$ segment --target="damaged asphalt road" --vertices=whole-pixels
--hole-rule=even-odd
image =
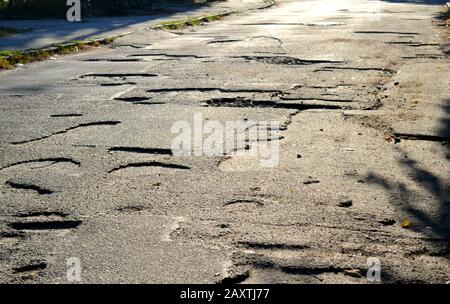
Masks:
[[[438,17],[445,7],[435,1],[290,1],[269,8],[233,15],[208,25],[173,31],[137,30],[134,34],[117,39],[112,45],[0,73],[1,138],[0,143],[0,282],[67,283],[67,259],[78,258],[82,265],[81,281],[87,283],[367,283],[368,258],[378,258],[381,264],[381,278],[384,283],[444,283],[450,280],[449,250],[450,214],[449,171],[450,60],[444,51],[449,36]],[[240,120],[259,122],[278,121],[282,127],[278,137],[261,139],[280,143],[280,163],[274,168],[263,168],[257,159],[233,155],[203,156],[179,156],[171,150],[173,122],[182,121],[193,122],[195,113],[202,113],[205,120],[222,122]]]

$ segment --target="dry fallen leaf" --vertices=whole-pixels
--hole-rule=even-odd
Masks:
[[[411,227],[412,225],[412,223],[407,219],[406,219],[401,223],[401,227],[403,228],[407,228],[406,229]]]

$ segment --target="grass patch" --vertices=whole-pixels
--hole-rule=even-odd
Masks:
[[[192,17],[187,19],[181,20],[169,21],[163,22],[151,28],[161,30],[178,30],[191,26],[200,26],[206,23],[212,22],[215,21],[220,20],[226,16],[230,14],[229,13],[225,13],[223,14],[213,15],[197,17]]]
[[[115,38],[109,38],[105,39],[92,41],[79,41],[77,40],[62,44],[56,44],[44,49],[31,50],[19,51],[0,51],[0,70],[10,69],[14,68],[18,64],[25,64],[37,61],[45,60],[54,55],[64,55],[73,53],[95,47],[112,43]]]
[[[446,5],[446,11],[440,14],[439,19],[444,20],[444,21],[448,27],[449,25],[450,27],[450,6]]]
[[[15,66],[11,65],[11,64],[8,59],[4,57],[0,57],[0,70],[9,69],[13,68]]]

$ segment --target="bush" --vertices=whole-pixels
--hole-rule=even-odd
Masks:
[[[65,18],[68,8],[66,4],[66,0],[0,0],[0,19],[31,19],[54,18]],[[120,15],[132,13],[144,13],[152,11],[154,2],[167,2],[194,3],[196,0],[110,0],[81,0],[82,8],[82,16],[103,15]]]
[[[45,18],[49,17],[54,18],[61,18],[65,17],[67,9],[66,0],[1,0],[0,9],[0,15],[2,19],[6,19]]]
[[[93,14],[97,13],[101,14],[103,13],[109,15],[117,15],[129,12],[131,10],[139,10],[150,11],[152,8],[152,4],[153,0],[89,0],[87,6],[88,13]]]

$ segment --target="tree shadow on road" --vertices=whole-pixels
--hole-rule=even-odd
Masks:
[[[366,182],[382,187],[389,194],[391,203],[401,212],[407,214],[413,223],[412,229],[425,234],[429,237],[440,238],[450,241],[450,195],[449,180],[438,176],[434,173],[426,169],[417,161],[411,158],[406,152],[402,152],[403,156],[399,161],[400,167],[404,169],[412,184],[390,180],[372,172],[366,176]],[[448,140],[450,133],[450,99],[444,102],[442,109],[445,115],[440,122],[440,128],[437,133],[444,148],[445,158],[444,162],[450,162],[450,146]],[[447,176],[449,172],[444,172],[443,176]],[[434,202],[438,205],[429,205]],[[446,163],[443,168],[447,168]]]

